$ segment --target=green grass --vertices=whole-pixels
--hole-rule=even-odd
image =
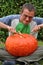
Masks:
[[[3,42],[0,41],[0,48],[4,48],[4,46],[5,46]]]
[[[43,41],[38,41],[38,45],[42,45],[43,47]]]
[[[4,43],[0,42],[0,49],[2,47],[3,48],[5,46]],[[43,45],[43,41],[38,41],[38,45]],[[43,60],[41,60],[40,62],[39,60],[40,65],[43,65]],[[0,64],[1,65],[2,65],[1,61]],[[32,63],[31,65],[33,65]]]

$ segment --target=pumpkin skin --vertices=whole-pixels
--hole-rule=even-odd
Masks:
[[[37,41],[32,35],[28,34],[24,34],[20,35],[19,34],[15,34],[10,36],[6,39],[5,46],[6,49],[11,55],[16,56],[27,56],[31,54],[36,50],[38,46],[38,42]]]

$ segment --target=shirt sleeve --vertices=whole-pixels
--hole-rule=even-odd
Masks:
[[[11,25],[11,21],[16,18],[20,18],[19,17],[18,13],[17,15],[10,15],[0,18],[0,22],[2,22],[8,25]]]
[[[39,17],[34,17],[33,20],[33,22],[34,20],[37,24],[38,25],[43,23],[43,18]]]

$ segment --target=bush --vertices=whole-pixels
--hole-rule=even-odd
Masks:
[[[8,31],[4,29],[0,29],[0,41],[5,42],[6,39],[8,35]]]
[[[41,29],[38,34],[38,40],[43,40],[43,29]]]

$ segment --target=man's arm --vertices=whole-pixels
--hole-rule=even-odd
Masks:
[[[32,31],[35,32],[36,32],[43,28],[43,24],[41,24],[36,26],[35,26]]]
[[[16,33],[16,29],[15,31],[12,27],[5,24],[1,22],[0,23],[0,28],[2,28],[6,29],[12,33]]]

